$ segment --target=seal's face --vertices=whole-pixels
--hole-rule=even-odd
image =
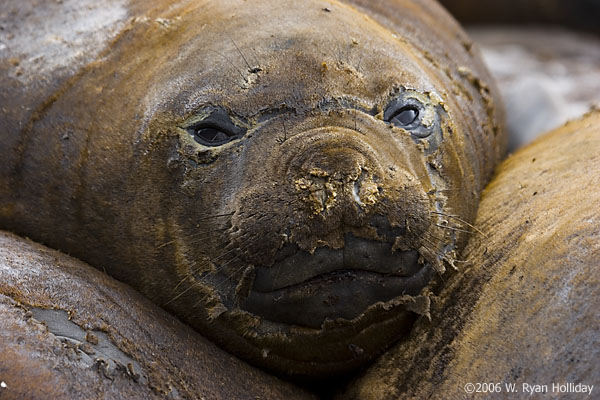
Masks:
[[[256,3],[251,11],[227,1],[221,5],[206,4],[189,11],[177,37],[177,52],[163,58],[165,72],[153,81],[144,102],[151,105],[155,122],[167,114],[176,121],[169,128],[168,164],[181,197],[173,211],[177,246],[169,246],[162,251],[175,251],[177,281],[166,305],[183,312],[183,317],[223,345],[270,368],[309,374],[349,369],[369,359],[409,329],[416,314],[428,314],[427,287],[434,273],[444,271],[444,261],[452,262],[461,231],[448,217],[470,219],[475,211],[477,183],[464,151],[465,120],[440,85],[445,73],[435,70],[414,48],[353,8],[336,3],[326,9],[318,4]],[[189,27],[202,22],[202,35],[191,35]],[[206,15],[220,16],[207,22]]]

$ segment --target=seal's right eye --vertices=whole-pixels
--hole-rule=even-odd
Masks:
[[[233,123],[228,114],[222,108],[208,108],[209,114],[201,120],[197,120],[184,127],[197,143],[204,146],[213,147],[219,146],[240,138],[246,133],[246,129]]]
[[[205,126],[207,127],[198,127],[191,132],[195,140],[199,143],[205,146],[219,146],[228,142],[236,138],[227,132],[222,131],[217,127]]]

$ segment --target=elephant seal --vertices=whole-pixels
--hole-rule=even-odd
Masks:
[[[423,320],[416,323],[410,338],[388,351],[341,395],[340,399],[478,398],[529,397],[538,392],[541,396],[562,397],[568,393],[587,398],[591,390],[597,395],[600,378],[598,335],[600,328],[600,219],[598,212],[599,192],[600,111],[595,111],[537,139],[501,164],[497,175],[484,191],[475,225],[484,235],[472,238],[463,252],[467,266],[449,279],[432,311],[431,322]]]
[[[285,374],[326,377],[362,366],[409,330],[417,314],[428,314],[430,287],[463,246],[483,188],[504,151],[503,115],[493,83],[468,37],[441,7],[431,0],[361,1],[178,1],[105,1],[106,23],[99,36],[91,34],[55,53],[39,44],[42,57],[36,61],[31,51],[37,39],[54,38],[52,29],[61,25],[60,5],[27,6],[34,15],[47,15],[39,29],[26,30],[27,23],[6,22],[15,33],[2,54],[2,120],[0,183],[0,226],[82,259],[134,287],[231,352],[258,365]],[[85,14],[86,1],[63,4]],[[70,37],[58,37],[57,43],[69,42]]]
[[[190,399],[194,398],[229,399],[254,398],[277,399],[314,399],[300,389],[252,367],[226,353],[129,287],[78,260],[11,234],[0,231],[0,363],[0,398],[5,399],[134,399]]]

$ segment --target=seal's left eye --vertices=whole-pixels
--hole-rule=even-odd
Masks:
[[[212,147],[220,146],[227,143],[240,138],[246,134],[246,128],[236,125],[232,120],[224,109],[211,106],[204,109],[209,114],[200,120],[196,120],[188,124],[185,128],[195,141],[203,146]]]
[[[413,133],[421,128],[421,120],[424,109],[423,105],[415,98],[408,98],[398,97],[390,102],[386,108],[385,108],[383,117],[385,121],[397,127],[410,131]]]
[[[390,121],[394,124],[400,126],[406,126],[412,124],[417,119],[419,115],[419,111],[416,107],[412,106],[403,107],[390,117]]]

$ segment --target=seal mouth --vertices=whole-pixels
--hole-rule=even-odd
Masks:
[[[402,295],[417,296],[429,282],[432,271],[428,264],[421,262],[417,250],[399,251],[392,252],[393,243],[363,239],[346,233],[343,249],[319,248],[312,254],[299,249],[296,245],[287,245],[280,249],[272,267],[255,267],[255,280],[249,295],[242,304],[243,309],[273,322],[309,327],[319,329],[327,319],[334,320],[339,319],[352,320],[366,311],[368,307],[378,302],[385,302]]]

